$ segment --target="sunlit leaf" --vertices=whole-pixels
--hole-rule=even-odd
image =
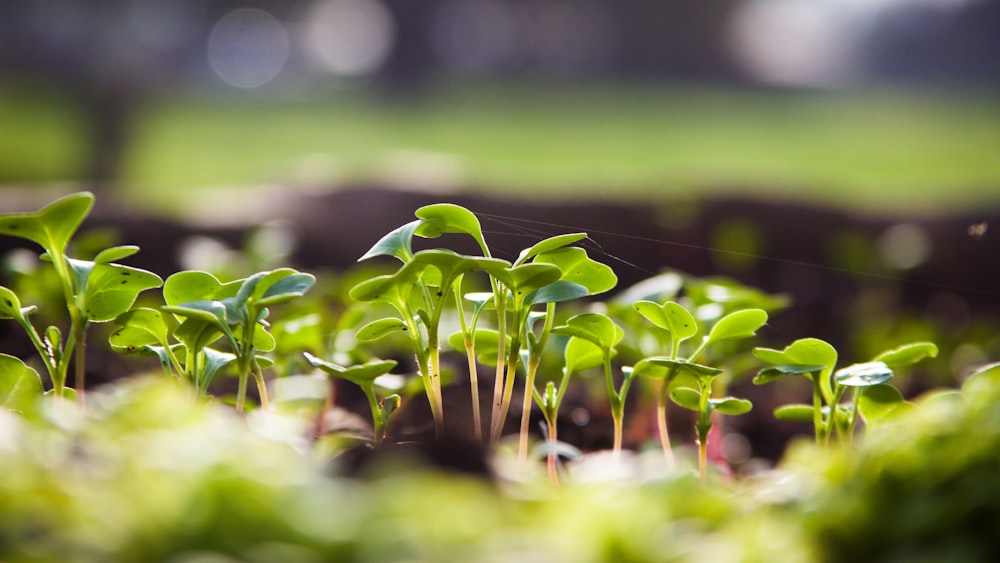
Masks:
[[[757,330],[761,328],[767,321],[767,313],[761,309],[746,309],[733,312],[723,317],[712,327],[707,338],[709,343],[730,339],[737,339],[748,338],[755,335]]]
[[[94,322],[106,322],[114,319],[128,310],[142,291],[161,286],[163,282],[159,276],[145,270],[116,264],[96,264],[87,281],[85,298],[87,318]]]
[[[757,385],[765,384],[773,381],[784,375],[809,375],[816,374],[822,370],[827,366],[815,365],[776,365],[766,367],[760,370],[753,379],[753,383]]]
[[[891,385],[883,384],[877,384],[864,389],[859,401],[858,408],[863,418],[869,422],[878,422],[883,420],[906,403],[904,398],[900,391]]]
[[[364,364],[347,367],[323,360],[307,352],[303,352],[305,359],[313,366],[319,368],[329,374],[355,383],[363,387],[371,387],[375,379],[391,371],[398,363],[393,360],[374,360]]]
[[[362,256],[358,260],[359,262],[376,256],[386,255],[395,257],[404,262],[408,261],[413,254],[412,249],[412,238],[415,231],[422,223],[418,220],[406,224],[396,229],[385,235],[378,241]]]
[[[416,231],[416,235],[428,238],[435,238],[446,233],[462,233],[471,235],[486,255],[486,245],[478,218],[470,211],[458,205],[447,203],[442,203],[425,206],[418,209],[415,214],[421,221]]]
[[[561,334],[584,339],[594,343],[606,353],[610,351],[620,341],[624,334],[622,330],[606,315],[598,313],[585,313],[569,318],[565,324],[552,329],[552,334]]]
[[[889,368],[894,369],[916,363],[928,357],[933,358],[938,356],[938,348],[933,342],[914,342],[883,352],[873,359],[876,361],[880,361],[886,364]]]
[[[52,250],[64,255],[67,244],[90,211],[94,202],[94,196],[89,192],[81,192],[58,199],[37,212],[31,213],[11,213],[0,215],[0,234],[31,240],[47,250]]]
[[[122,246],[117,246],[106,249],[98,253],[92,262],[99,264],[105,264],[118,261],[131,256],[135,254],[139,251],[139,247],[134,245],[124,245]]]
[[[682,387],[678,387],[670,390],[670,397],[673,402],[682,407],[694,411],[700,411],[700,400],[701,396],[699,392],[693,389]]]
[[[537,264],[551,264],[557,266],[562,273],[559,279],[585,286],[591,295],[603,293],[615,287],[618,280],[613,270],[608,266],[589,258],[585,250],[577,247],[565,247],[538,255],[532,263]]]
[[[815,414],[814,407],[804,404],[791,404],[779,407],[774,410],[774,415],[776,419],[790,422],[813,423]]]
[[[363,342],[373,341],[395,332],[408,330],[406,324],[403,320],[393,317],[375,320],[365,325],[356,332],[356,339]]]
[[[679,343],[696,335],[698,331],[698,323],[688,310],[676,302],[669,301],[661,305],[650,301],[637,301],[632,305],[643,317],[657,326],[670,332],[675,341]]]
[[[37,372],[18,358],[5,354],[0,353],[0,406],[15,411],[24,412],[31,411],[39,397],[43,394],[42,382]]]
[[[540,254],[553,251],[587,238],[587,233],[571,233],[551,237],[543,240],[521,251],[514,264],[519,265]]]
[[[752,410],[752,405],[751,401],[744,399],[732,397],[724,397],[722,398],[709,400],[709,409],[727,415],[742,415]]]

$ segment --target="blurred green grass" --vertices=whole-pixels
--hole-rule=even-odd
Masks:
[[[990,95],[914,93],[899,90],[860,94],[765,92],[685,87],[505,83],[477,85],[437,85],[416,99],[390,99],[363,90],[304,101],[246,96],[160,97],[146,102],[137,119],[124,164],[123,182],[138,198],[155,205],[174,206],[185,189],[235,185],[290,184],[324,186],[369,182],[463,188],[510,195],[654,198],[722,192],[794,198],[855,208],[919,210],[972,207],[1000,202],[1000,105]],[[60,179],[79,169],[79,156],[70,145],[88,142],[67,108],[0,94],[0,113],[18,116],[0,139],[0,159],[18,164],[0,168],[0,182]]]

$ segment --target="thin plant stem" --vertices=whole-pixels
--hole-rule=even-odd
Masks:
[[[661,382],[661,386],[658,399],[657,416],[658,427],[661,443],[667,464],[669,468],[674,468],[676,463],[672,450],[667,427],[667,406],[669,390],[669,380],[666,376]]]
[[[700,481],[702,485],[707,484],[707,436],[703,439],[699,438],[698,444],[699,466]]]
[[[555,445],[557,442],[557,429],[554,418],[553,420],[548,420],[548,440],[551,447],[548,453],[547,460],[547,466],[549,479],[552,484],[559,484],[559,478],[557,464],[557,453],[555,450]]]
[[[496,443],[499,439],[498,426],[502,428],[502,424],[498,424],[503,402],[504,377],[505,373],[506,343],[506,299],[501,297],[505,290],[499,283],[494,298],[497,314],[498,351],[494,385],[494,393],[491,412],[490,443]]]

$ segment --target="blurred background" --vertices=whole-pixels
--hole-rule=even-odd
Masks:
[[[0,5],[0,185],[10,187],[67,186],[117,190],[124,200],[176,213],[206,187],[246,191],[261,185],[318,190],[369,183],[410,188],[461,189],[508,195],[598,197],[643,199],[723,193],[786,197],[869,210],[941,210],[994,204],[1000,193],[1000,2],[985,0],[715,0],[711,2],[617,2],[597,0],[255,0],[7,0]]]

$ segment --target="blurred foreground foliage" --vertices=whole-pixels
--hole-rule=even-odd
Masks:
[[[935,391],[918,398],[914,407],[868,431],[863,443],[824,450],[803,441],[795,445],[777,469],[734,482],[698,486],[695,471],[661,472],[642,453],[615,463],[597,453],[573,463],[563,486],[553,487],[540,475],[499,472],[499,479],[457,476],[413,464],[386,466],[360,479],[338,476],[337,463],[308,442],[303,421],[261,411],[244,416],[220,404],[194,399],[187,388],[165,378],[124,380],[91,394],[87,410],[49,396],[21,411],[0,410],[0,561],[691,561],[997,561],[1000,554],[994,531],[1000,528],[1000,384],[987,372],[968,380],[961,391]]]

